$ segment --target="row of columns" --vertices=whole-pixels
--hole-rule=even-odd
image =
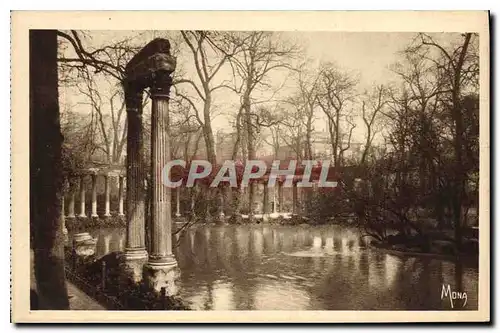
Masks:
[[[79,185],[80,207],[78,217],[84,218],[87,217],[86,208],[86,199],[85,174],[80,177]],[[97,208],[97,174],[92,174],[91,199],[91,217],[98,217]],[[110,206],[110,175],[104,175],[105,183],[105,208],[104,217],[111,217]],[[118,202],[119,200],[118,215],[120,216],[124,216],[124,198],[123,194],[124,176],[120,175],[118,177],[119,185]],[[75,218],[75,204],[76,188],[70,188],[68,206],[68,218]]]
[[[283,182],[277,182],[278,204],[276,204],[276,188],[273,193],[274,201],[272,214],[283,213],[284,196],[283,195]],[[292,189],[292,215],[298,214],[300,210],[299,205],[299,199],[297,183],[294,181]],[[262,215],[270,215],[269,206],[269,188],[266,183],[261,183],[264,185],[263,190],[263,202]],[[177,187],[175,191],[176,199],[176,210],[175,217],[182,217],[180,206],[181,187]],[[225,197],[224,195],[220,195],[220,208],[219,213],[220,217],[225,217],[224,209],[225,205],[224,199]],[[224,188],[220,188],[221,192]]]

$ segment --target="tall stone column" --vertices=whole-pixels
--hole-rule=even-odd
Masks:
[[[80,212],[79,217],[85,218],[86,216],[86,210],[85,199],[86,201],[85,194],[85,180],[84,175],[81,175],[80,178],[80,183],[79,187],[80,193]]]
[[[163,168],[170,159],[169,112],[168,106],[171,83],[170,73],[165,71],[159,71],[154,73],[152,85],[150,90],[152,102],[151,135],[151,185],[152,189],[151,208],[151,248],[148,262],[145,268],[145,274],[148,279],[148,285],[158,292],[164,286],[168,295],[176,294],[175,280],[177,273],[177,262],[172,252],[172,227],[171,204],[171,188],[164,185],[162,181],[162,174]]]
[[[176,190],[176,217],[180,217],[181,216],[180,209],[180,187],[177,187]]]
[[[123,196],[124,188],[124,177],[123,175],[119,175],[119,187],[118,192],[119,190],[118,197],[119,204],[118,207],[118,215],[120,216],[124,216],[124,201]]]
[[[292,215],[296,215],[298,210],[297,211],[298,193],[297,182],[294,181],[293,184],[292,202]]]
[[[75,187],[74,183],[72,186],[70,183],[69,192],[68,213],[68,218],[75,218]]]
[[[67,234],[68,232],[65,221],[65,213],[64,207],[65,209],[65,204],[64,195],[61,195],[61,205],[60,222],[61,230],[63,234]]]
[[[277,214],[277,199],[276,194],[277,190],[276,187],[277,186],[273,187],[273,214]]]
[[[104,216],[106,217],[110,217],[111,215],[111,213],[109,207],[109,200],[110,190],[109,185],[110,187],[109,180],[109,174],[105,174],[104,177]]]
[[[284,202],[283,197],[283,182],[279,181],[278,182],[278,197],[279,211],[280,213],[284,212],[283,206]]]
[[[106,174],[105,177],[105,211],[104,215],[105,217],[109,217],[111,216],[110,211],[110,178],[109,174]]]
[[[143,145],[142,91],[130,85],[125,88],[125,93],[127,117],[127,144],[126,167],[127,172],[126,177],[126,220],[127,224],[124,262],[125,276],[135,282],[142,280],[143,271],[143,267],[147,259],[147,252],[145,246],[145,195]]]
[[[91,213],[91,217],[98,217],[97,210],[97,174],[92,174],[92,187],[91,200],[92,198],[91,206],[92,210]]]
[[[225,211],[224,213],[225,205],[225,187],[224,185],[220,185],[219,189],[218,187],[219,205],[219,218],[221,222],[224,222],[225,216]]]
[[[266,182],[263,182],[263,210],[262,208],[263,220],[266,221],[267,221],[269,213],[269,189]]]

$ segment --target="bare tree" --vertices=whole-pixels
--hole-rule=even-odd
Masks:
[[[462,227],[466,218],[462,211],[466,195],[466,185],[468,178],[464,153],[466,149],[465,135],[466,131],[465,124],[465,115],[463,111],[463,94],[468,85],[477,87],[479,71],[478,53],[473,48],[474,39],[478,39],[477,35],[470,33],[463,33],[461,42],[456,45],[447,48],[434,40],[430,35],[424,34],[419,34],[420,43],[416,45],[415,50],[420,51],[424,50],[421,54],[426,55],[425,48],[428,47],[439,51],[441,58],[433,61],[439,74],[449,91],[450,98],[449,103],[449,112],[454,125],[454,136],[453,143],[455,158],[454,187],[452,202],[454,214],[455,234],[458,249],[461,249]]]
[[[383,85],[377,85],[371,93],[365,92],[364,96],[364,100],[362,102],[362,118],[364,123],[366,127],[366,137],[365,144],[362,155],[360,163],[361,165],[365,165],[367,157],[371,149],[373,140],[378,131],[376,124],[377,120],[382,113],[383,109],[388,101],[388,97],[387,88]]]
[[[174,81],[176,88],[176,95],[189,102],[194,112],[196,118],[202,128],[207,150],[207,157],[210,162],[216,164],[216,159],[215,142],[211,123],[213,110],[213,95],[215,91],[226,86],[224,82],[214,83],[217,82],[215,78],[225,63],[240,50],[240,45],[233,43],[228,43],[224,33],[215,33],[203,31],[181,31],[182,37],[187,45],[192,56],[196,72],[198,84],[194,80],[186,78],[181,78]],[[178,89],[182,83],[194,90],[194,95],[190,96],[185,92]],[[199,101],[202,105],[201,111],[197,105]]]
[[[285,70],[289,71],[293,69],[292,61],[299,51],[298,45],[279,40],[277,34],[270,32],[255,31],[232,34],[230,42],[242,46],[242,51],[236,56],[231,57],[231,62],[234,79],[233,84],[227,86],[240,95],[241,108],[237,124],[244,129],[244,138],[246,145],[246,159],[251,160],[256,159],[256,141],[261,127],[268,127],[279,121],[269,112],[269,108],[263,107],[255,108],[256,104],[272,100],[275,94],[281,87],[272,87],[269,80],[272,73],[279,70]],[[270,89],[274,92],[270,98],[263,100],[254,95],[260,89]],[[251,215],[254,195],[254,186],[250,183],[249,190],[249,209]]]
[[[317,99],[319,106],[327,117],[334,163],[335,167],[342,166],[344,152],[350,148],[352,135],[353,131],[356,126],[353,115],[352,106],[356,97],[356,88],[358,81],[354,75],[338,68],[335,64],[330,63],[326,63],[321,66],[320,73],[320,80],[319,93]]]

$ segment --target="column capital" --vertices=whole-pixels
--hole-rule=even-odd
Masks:
[[[152,73],[151,88],[150,86],[151,99],[158,98],[164,98],[169,99],[170,91],[172,84],[172,78],[169,72],[163,71],[160,71]]]
[[[148,87],[152,88],[152,94],[156,94],[158,97],[165,96],[168,98],[168,94],[171,84],[170,74],[176,69],[176,59],[171,55],[170,48],[170,43],[167,39],[157,38],[149,43],[130,60],[125,69],[128,85],[136,86],[138,90],[142,90]]]

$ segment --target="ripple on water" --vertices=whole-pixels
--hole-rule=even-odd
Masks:
[[[300,251],[289,253],[283,253],[284,255],[296,257],[322,257],[333,256],[341,253],[334,251],[327,251],[329,252],[321,251],[317,251],[307,250],[305,251]]]

